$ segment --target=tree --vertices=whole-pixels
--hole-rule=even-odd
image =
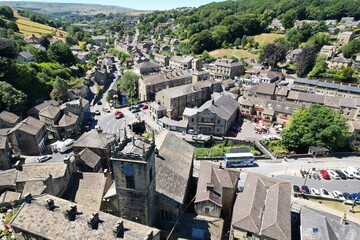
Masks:
[[[52,92],[50,94],[51,98],[56,100],[57,101],[62,101],[66,100],[66,95],[68,91],[68,85],[65,80],[59,77],[56,77],[56,78]]]
[[[0,16],[2,16],[8,19],[14,18],[13,11],[9,6],[0,6]]]
[[[70,66],[76,63],[76,60],[69,47],[64,43],[60,41],[49,46],[49,48],[47,51],[49,59],[54,62],[57,62],[66,66]]]
[[[272,67],[276,67],[279,62],[284,62],[286,59],[286,51],[287,51],[285,46],[271,43],[269,44],[267,44],[263,49],[260,54],[260,61],[265,62],[270,66]]]
[[[50,44],[50,42],[47,37],[43,36],[39,39],[39,44],[45,48],[45,49],[49,49],[48,48]]]
[[[299,77],[303,77],[312,70],[312,69],[315,64],[315,63],[317,56],[317,52],[316,48],[312,46],[308,46],[303,49],[301,53],[299,53],[297,58],[296,59],[296,70],[297,74]]]
[[[11,58],[16,58],[18,54],[15,48],[11,42],[6,39],[1,39],[0,37],[0,57]]]
[[[293,27],[296,19],[295,12],[291,11],[288,11],[288,12],[284,14],[281,20],[283,25],[285,29],[289,29]]]
[[[133,72],[127,71],[122,76],[122,78],[120,82],[119,80],[117,87],[119,91],[123,94],[124,92],[128,94],[128,98],[130,99],[134,99],[137,98],[138,94],[137,91],[137,87],[138,83],[139,75]]]
[[[308,39],[307,44],[307,45],[311,45],[315,47],[317,51],[321,51],[319,50],[325,45],[329,44],[330,42],[330,37],[328,33],[324,33],[321,32],[317,33]]]
[[[242,38],[241,43],[242,48],[244,49],[247,43],[247,39],[245,34]]]
[[[355,69],[351,67],[344,67],[346,68],[342,69],[342,76],[344,77],[345,81],[352,81],[353,79],[353,74],[355,73]]]
[[[204,50],[202,54],[201,53],[200,58],[203,62],[208,63],[215,60],[214,58],[209,55],[208,51]]]
[[[320,56],[317,59],[315,64],[313,68],[309,74],[307,75],[310,77],[321,77],[322,74],[326,72],[327,68],[327,64],[325,58],[324,58]]]
[[[78,40],[76,38],[72,37],[69,35],[65,37],[65,41],[66,45],[71,46],[78,44]]]
[[[25,105],[27,98],[26,94],[16,89],[10,84],[6,82],[0,81],[0,111],[6,109],[13,112],[17,113],[21,113],[25,109]]]
[[[360,39],[356,39],[349,42],[349,43],[342,47],[342,49],[341,49],[344,56],[344,57],[349,58],[356,53],[360,52]]]
[[[291,120],[287,124],[285,128],[281,133],[282,138],[282,142],[288,150],[299,152],[307,152],[309,146],[326,147],[334,151],[338,150],[345,145],[346,139],[351,135],[348,131],[348,126],[344,117],[339,113],[325,106],[315,104],[310,106],[310,108],[302,108],[293,113]]]
[[[210,50],[214,49],[215,45],[212,39],[212,35],[210,31],[208,30],[204,30],[199,33],[192,35],[189,40],[189,46],[191,47],[191,51],[196,54],[200,54],[201,53],[205,50]]]
[[[234,43],[235,47],[239,47],[241,43],[241,39],[240,38],[236,38],[235,42]]]

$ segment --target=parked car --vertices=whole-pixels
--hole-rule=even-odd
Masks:
[[[353,193],[352,192],[351,197],[357,201],[360,201],[360,194],[358,193]]]
[[[309,194],[310,194],[310,191],[308,187],[304,185],[301,187],[302,193]]]
[[[320,188],[320,195],[324,197],[330,197],[330,195],[328,191],[324,188]]]
[[[228,132],[226,135],[226,136],[231,137],[236,137],[237,136],[237,132],[229,131]]]
[[[138,109],[139,108],[135,105],[133,105],[129,107],[128,110],[131,111],[134,109]]]
[[[301,193],[301,190],[299,186],[297,185],[293,185],[293,191],[296,193]]]
[[[340,191],[334,190],[336,191],[332,191],[332,193],[333,197],[338,199],[345,200],[344,196],[343,195]]]
[[[348,167],[347,170],[349,172],[353,174],[354,176],[354,178],[359,179],[360,179],[360,173],[356,168],[352,167]]]
[[[98,110],[96,110],[95,113],[97,115],[101,115],[100,111]]]
[[[140,110],[140,108],[134,108],[130,111],[133,113],[139,112]]]
[[[40,162],[44,162],[52,158],[52,156],[50,155],[42,155],[44,156],[40,156],[37,158],[37,162],[42,163]]]
[[[335,170],[335,174],[336,172],[340,178],[346,180],[347,178],[345,174],[340,170]]]
[[[354,179],[354,174],[350,172],[347,170],[342,170],[342,171],[346,176],[346,177],[350,179]]]
[[[102,111],[108,113],[112,112],[109,110],[111,109],[106,108],[102,108]]]
[[[346,192],[345,193],[344,191],[343,196],[345,199],[346,200],[353,200],[353,198],[350,193]]]
[[[340,178],[338,174],[336,172],[332,171],[328,171],[329,174],[331,178],[336,180],[340,180]]]
[[[140,109],[145,105],[141,103],[140,103],[135,106]]]
[[[117,110],[115,113],[115,118],[117,119],[119,119],[125,116],[123,114],[121,111]]]
[[[355,178],[359,180],[360,180],[360,172],[356,171],[358,172],[353,172]]]
[[[320,174],[322,175],[323,179],[325,179],[330,180],[330,176],[327,170],[320,170]]]
[[[309,189],[311,190],[311,194],[316,195],[320,195],[320,193],[317,189],[313,188]]]
[[[142,110],[144,110],[148,109],[148,105],[146,104],[144,104],[142,108]]]
[[[233,126],[234,127],[230,127],[230,131],[237,132],[239,132],[239,129],[237,127]]]
[[[194,129],[189,129],[188,128],[187,133],[192,135],[196,135],[196,133]]]

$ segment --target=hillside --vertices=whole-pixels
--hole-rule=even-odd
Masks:
[[[95,15],[101,13],[105,14],[116,13],[121,13],[136,12],[136,10],[128,8],[117,6],[113,6],[93,4],[88,4],[66,3],[57,3],[35,2],[9,1],[0,1],[0,5],[4,5],[9,6],[12,8],[27,10],[59,17],[67,15],[75,14],[79,15]]]
[[[40,37],[41,35],[48,34],[54,34],[54,38],[63,39],[67,34],[66,32],[46,25],[34,22],[17,14],[17,11],[14,11],[14,15],[16,18],[16,23],[20,29],[20,33],[24,34],[26,36],[31,36],[33,33],[36,37]]]

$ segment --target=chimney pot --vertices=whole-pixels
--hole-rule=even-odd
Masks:
[[[53,211],[55,207],[54,200],[52,199],[47,199],[46,202],[46,209],[49,211]]]
[[[31,193],[27,193],[25,196],[25,202],[29,204],[31,203],[32,197]]]
[[[121,230],[122,232],[124,228],[123,223],[123,221],[121,221],[117,222],[117,223],[113,229],[113,233],[115,237],[119,237]]]

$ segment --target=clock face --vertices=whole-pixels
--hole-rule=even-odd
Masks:
[[[126,175],[133,175],[135,172],[135,170],[133,166],[131,165],[127,165],[129,164],[125,165],[123,169]]]

